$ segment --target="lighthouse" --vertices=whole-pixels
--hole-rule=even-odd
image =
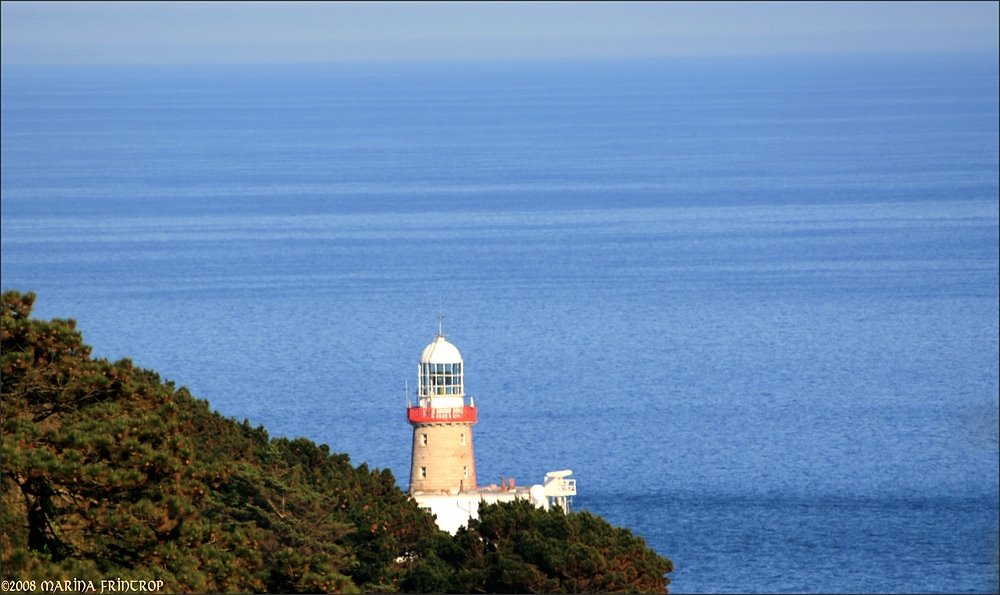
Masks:
[[[473,426],[478,422],[478,410],[473,399],[465,394],[465,363],[459,351],[443,334],[441,322],[444,315],[438,315],[438,335],[422,350],[418,367],[417,395],[415,404],[407,395],[406,417],[413,430],[412,438],[409,492],[420,507],[434,515],[438,527],[453,534],[473,518],[477,518],[480,502],[493,503],[518,500],[529,500],[536,506],[546,509],[557,507],[568,513],[570,498],[576,495],[576,480],[568,478],[570,470],[551,472],[545,475],[544,485],[517,486],[513,478],[501,479],[500,484],[478,485],[473,445]]]
[[[410,494],[427,493],[439,493],[456,494],[467,491],[475,491],[477,487],[472,434],[472,426],[477,422],[477,410],[471,399],[466,398],[463,379],[463,362],[460,351],[441,334],[439,325],[439,333],[421,354],[418,371],[418,399],[416,405],[407,408],[407,418],[413,429],[410,481]]]

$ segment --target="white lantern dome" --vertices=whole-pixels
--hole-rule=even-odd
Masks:
[[[447,364],[464,363],[459,350],[442,335],[438,335],[433,341],[426,346],[422,353],[420,361],[422,363]]]

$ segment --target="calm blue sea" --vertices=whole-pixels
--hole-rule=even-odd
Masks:
[[[2,82],[2,288],[36,291],[38,317],[75,317],[97,356],[132,359],[189,388],[224,414],[267,426],[273,435],[306,436],[407,481],[410,443],[403,384],[414,385],[420,351],[435,335],[440,308],[446,333],[465,355],[467,388],[481,409],[475,441],[480,482],[514,476],[521,485],[539,482],[546,471],[572,468],[581,492],[575,503],[637,533],[675,563],[674,592],[997,592],[998,586],[998,69],[995,57],[953,55],[347,66],[148,68],[3,68]]]

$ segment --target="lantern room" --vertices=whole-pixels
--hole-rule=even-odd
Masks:
[[[464,396],[463,371],[463,361],[458,349],[443,336],[439,334],[423,351],[419,365],[418,380],[419,390],[418,395],[421,400],[432,397],[456,397],[460,399]]]

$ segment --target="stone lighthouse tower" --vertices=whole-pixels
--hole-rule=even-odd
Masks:
[[[477,490],[472,433],[472,426],[477,422],[477,411],[473,402],[465,397],[463,360],[457,348],[441,334],[440,325],[438,335],[422,352],[418,369],[418,403],[407,407],[407,418],[413,429],[410,487],[410,494],[457,494]]]

